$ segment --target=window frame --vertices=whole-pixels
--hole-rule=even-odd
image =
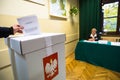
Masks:
[[[114,32],[105,32],[103,31],[104,29],[104,25],[103,27],[104,21],[104,15],[102,14],[104,14],[101,9],[102,15],[102,23],[101,21],[102,25],[101,30],[103,33],[103,35],[120,35],[120,1],[112,1],[104,2],[104,0],[101,2],[101,8],[102,10],[102,6],[105,4],[114,3],[114,2],[118,2],[118,11],[117,16],[113,16],[116,17],[117,17],[117,22],[116,31]]]

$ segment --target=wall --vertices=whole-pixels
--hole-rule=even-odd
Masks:
[[[120,43],[120,37],[114,37],[110,36],[112,37],[107,36],[109,37],[102,36],[101,38],[104,40],[106,40],[114,42],[118,42],[119,41]]]
[[[79,31],[78,33],[79,27],[79,15],[72,17],[69,14],[69,10],[72,5],[78,6],[78,0],[67,0],[67,10],[68,14],[67,19],[58,18],[54,17],[50,17],[49,14],[48,0],[45,0],[45,6],[44,6],[30,2],[23,0],[0,0],[0,26],[8,26],[8,27],[16,23],[17,23],[17,21],[16,19],[23,16],[32,15],[34,14],[37,15],[39,21],[41,32],[53,32],[58,33],[56,32],[61,32],[66,34],[65,51],[65,55],[66,57],[72,53],[74,52],[75,47],[78,40]],[[0,39],[0,80],[14,80],[12,72],[10,60],[7,47],[4,42],[4,38]]]

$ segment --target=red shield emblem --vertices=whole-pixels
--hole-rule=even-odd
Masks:
[[[44,70],[44,74],[45,80],[52,80],[57,74],[58,76],[58,53],[57,52],[53,54],[44,58],[43,59]]]

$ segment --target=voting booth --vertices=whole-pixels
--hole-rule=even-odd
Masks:
[[[64,80],[66,79],[65,66],[65,49],[64,45],[65,39],[65,34],[59,33],[44,33],[40,35],[18,36],[19,37],[10,37],[5,40],[7,45],[8,45],[10,57],[11,57],[11,63],[13,70],[14,77],[15,79],[13,80]]]

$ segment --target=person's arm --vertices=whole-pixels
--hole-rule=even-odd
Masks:
[[[12,35],[18,32],[18,33],[22,33],[22,31],[23,27],[19,25],[16,24],[10,27],[11,28],[5,27],[0,27],[0,38],[4,37],[5,38],[9,36],[10,35]]]
[[[0,27],[0,38],[4,37],[5,38],[12,34],[14,34],[13,31],[14,33],[13,28],[14,27],[7,28],[9,27]]]
[[[91,37],[90,36],[90,33],[87,38],[88,41]]]
[[[89,34],[87,40],[90,41],[94,41],[92,37],[90,35],[92,34]]]
[[[101,35],[99,34],[97,36],[99,41],[100,39],[101,41]]]

